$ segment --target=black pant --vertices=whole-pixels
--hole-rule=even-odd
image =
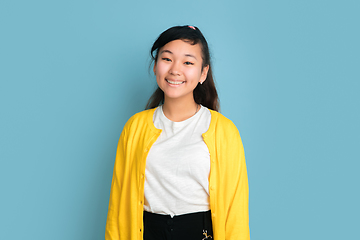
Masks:
[[[179,215],[172,218],[168,215],[164,215],[151,213],[144,211],[144,240],[202,240],[209,239],[213,240],[212,224],[210,211],[205,212],[201,212]]]

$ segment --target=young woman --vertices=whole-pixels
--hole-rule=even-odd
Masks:
[[[109,240],[184,240],[200,240],[204,239],[227,240],[241,240],[250,239],[248,215],[248,183],[243,146],[237,129],[233,123],[218,112],[219,105],[218,98],[212,74],[208,44],[198,28],[191,26],[176,26],[167,30],[160,35],[153,45],[151,55],[154,61],[153,71],[156,77],[158,88],[149,100],[146,110],[136,114],[128,120],[123,130],[119,141],[113,174],[105,238]]]

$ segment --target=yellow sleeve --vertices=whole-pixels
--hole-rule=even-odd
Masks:
[[[248,179],[243,145],[239,134],[237,128],[232,138],[230,138],[232,142],[228,142],[229,146],[227,148],[229,160],[231,161],[228,174],[230,174],[232,183],[231,193],[228,193],[229,202],[226,221],[225,231],[226,240],[250,240],[249,221],[249,213],[248,208],[249,196]]]
[[[126,134],[125,127],[121,134],[118,144],[116,156],[113,173],[110,195],[108,211],[106,226],[105,233],[105,240],[119,240],[120,238],[119,226],[120,210],[120,194],[122,187],[123,181],[123,177],[124,173],[122,172],[124,168],[125,160],[126,138]]]

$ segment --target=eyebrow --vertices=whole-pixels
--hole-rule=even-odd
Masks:
[[[166,53],[173,54],[170,50],[169,50],[163,50],[160,52],[160,56],[162,53],[168,52]],[[197,59],[194,55],[190,54],[185,54],[186,57],[191,57],[197,60]]]
[[[196,59],[197,60],[195,56],[190,54],[185,54],[185,56],[190,57],[192,57]]]

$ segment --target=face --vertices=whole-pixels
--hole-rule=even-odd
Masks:
[[[175,40],[168,43],[161,48],[158,53],[158,57],[154,66],[154,73],[155,73],[158,86],[162,89],[165,95],[165,102],[167,98],[193,100],[193,91],[199,82],[205,81],[208,70],[208,66],[202,68],[202,57],[200,44],[192,45],[188,42],[181,40]]]

